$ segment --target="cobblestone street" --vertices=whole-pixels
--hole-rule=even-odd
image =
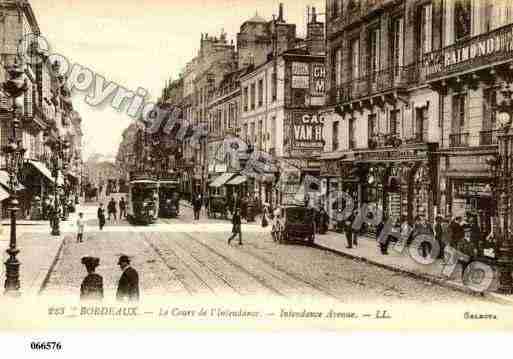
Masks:
[[[274,243],[268,231],[255,224],[243,224],[243,245],[239,246],[235,240],[230,247],[226,243],[231,227],[228,221],[201,219],[197,224],[190,220],[190,209],[184,205],[180,219],[161,220],[158,224],[148,227],[132,227],[124,221],[118,221],[116,226],[108,224],[103,232],[96,231],[94,208],[90,207],[86,212],[89,224],[89,229],[84,243],[76,243],[72,236],[67,237],[61,254],[50,277],[43,294],[48,295],[78,295],[80,283],[86,272],[80,261],[81,257],[91,255],[100,257],[101,261],[98,271],[104,278],[106,298],[113,298],[120,272],[117,262],[119,255],[126,254],[132,257],[133,265],[140,273],[142,295],[147,297],[152,295],[245,297],[260,296],[310,301],[320,299],[346,303],[387,302],[432,302],[434,297],[439,302],[478,304],[483,299],[449,289],[366,263],[352,260],[324,250],[300,245],[286,245]]]

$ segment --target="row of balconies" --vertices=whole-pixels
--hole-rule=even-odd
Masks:
[[[400,66],[395,66],[387,69],[370,72],[359,77],[343,83],[330,89],[328,96],[328,104],[332,105],[344,103],[371,96],[371,95],[396,90],[403,89],[416,83],[419,73],[417,66],[411,65],[406,67]]]
[[[450,147],[466,147],[470,146],[470,132],[462,132],[460,133],[453,133],[449,135],[449,143]],[[486,130],[484,131],[480,131],[479,136],[479,146],[490,146],[498,144],[498,140],[499,130]]]
[[[367,143],[368,149],[374,149],[392,147],[398,147],[404,144],[411,145],[425,143],[426,139],[423,133],[417,133],[412,136],[407,138],[402,138],[397,134],[383,134],[371,135]],[[470,132],[463,132],[459,133],[453,133],[449,135],[449,147],[454,148],[471,146],[470,137]],[[479,132],[479,146],[494,146],[498,144],[498,136],[500,131],[496,130],[485,130]],[[347,149],[352,150],[357,147],[355,138],[350,138],[349,140]],[[339,150],[340,142],[335,138],[332,144],[333,148],[333,151]]]

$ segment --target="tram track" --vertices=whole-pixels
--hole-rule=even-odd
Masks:
[[[329,298],[341,303],[341,298],[329,291],[310,281],[304,279],[288,271],[281,267],[279,267],[261,256],[255,254],[241,247],[240,246],[240,251],[273,269],[284,274],[297,282],[305,284],[316,291]],[[216,254],[224,260],[236,267],[239,268],[252,277],[261,281],[263,285],[276,291],[283,297],[288,297],[270,285],[265,282],[268,282],[264,279],[259,278],[239,264],[235,262],[228,257],[221,253],[211,246],[205,243],[200,241],[190,234],[186,235],[210,251]],[[268,271],[266,271],[267,274],[281,281],[284,279]],[[214,239],[218,242],[221,240]]]

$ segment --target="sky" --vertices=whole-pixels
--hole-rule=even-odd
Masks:
[[[187,62],[195,56],[199,48],[201,33],[207,33],[211,36],[219,36],[222,29],[228,34],[228,41],[235,38],[241,24],[256,13],[269,20],[277,13],[279,3],[284,2],[284,16],[287,22],[296,23],[298,36],[305,37],[306,6],[316,6],[318,13],[324,13],[324,0],[94,0],[31,0],[43,36],[49,44],[50,52],[64,55],[71,64],[77,63],[104,77],[106,81],[112,81],[134,92],[141,86],[149,92],[146,101],[156,100],[160,95],[166,80],[177,78]],[[92,107],[84,101],[87,92],[75,91],[73,95],[74,106],[83,118],[82,126],[84,133],[84,154],[86,159],[91,153],[100,153],[108,157],[115,156],[124,129],[133,121],[124,110],[118,111],[108,106]]]

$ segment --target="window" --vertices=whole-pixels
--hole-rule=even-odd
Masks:
[[[462,93],[453,96],[453,129],[461,129],[465,127],[466,113],[466,93]]]
[[[350,44],[351,57],[351,64],[350,62],[351,69],[350,73],[351,75],[351,79],[357,79],[359,76],[359,39],[353,39]]]
[[[373,81],[376,75],[379,70],[379,57],[380,43],[379,28],[375,28],[370,30],[369,37],[369,67]]]
[[[339,123],[340,122],[336,121],[332,123],[332,150],[334,151],[338,150],[339,146]]]
[[[391,43],[391,49],[392,63],[395,75],[397,76],[402,69],[403,65],[403,18],[397,18],[392,20]]]
[[[349,125],[348,133],[349,137],[349,144],[348,148],[350,149],[354,149],[356,146],[355,133],[356,135],[356,119],[354,118],[350,118],[349,121],[348,125]]]
[[[263,131],[262,121],[261,119],[258,123],[258,147],[261,151],[263,147],[262,144],[263,139],[263,135],[262,131]]]
[[[258,82],[258,106],[261,107],[263,106],[263,79],[260,79]]]
[[[243,129],[243,137],[246,142],[248,142],[248,125],[246,124],[244,124]]]
[[[390,115],[389,132],[392,135],[396,135],[398,126],[397,126],[399,119],[400,110],[396,109],[390,111]]]
[[[250,124],[250,143],[254,144],[256,141],[255,127],[255,123],[254,122]]]
[[[377,115],[375,114],[370,114],[368,117],[368,137],[371,138],[377,135],[376,131],[377,119]]]
[[[335,54],[335,81],[336,87],[340,87],[341,83],[342,73],[342,48],[341,50],[340,48],[336,50]]]
[[[250,92],[250,96],[251,110],[254,110],[255,108],[255,99],[256,93],[255,95],[256,88],[255,83],[252,83],[251,86]]]
[[[471,0],[457,0],[454,4],[454,23],[455,39],[456,41],[461,40],[471,35],[471,12],[472,14]]]
[[[331,0],[332,7],[331,12],[332,18],[335,18],[339,16],[339,0]]]
[[[272,90],[272,101],[276,101],[277,97],[277,75],[276,70],[273,70],[272,77],[271,92]]]
[[[432,4],[426,4],[419,7],[419,20],[418,25],[419,27],[417,43],[419,51],[419,57],[422,58],[424,54],[426,54],[432,51]]]
[[[245,113],[247,110],[248,112],[248,87],[244,87],[243,94],[243,105]]]
[[[423,141],[424,137],[424,131],[425,125],[427,122],[427,107],[423,107],[421,108],[417,108],[416,110],[415,123],[415,137],[416,141]]]
[[[496,93],[496,89],[492,88],[488,88],[484,90],[483,112],[484,116],[483,129],[486,130],[496,130],[496,110],[495,106],[497,102]]]
[[[276,148],[276,117],[272,117],[271,122],[271,132],[272,144],[272,148]]]

